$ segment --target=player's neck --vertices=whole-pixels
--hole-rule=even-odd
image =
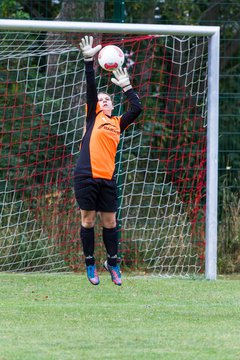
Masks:
[[[110,110],[104,109],[106,110],[102,110],[104,114],[110,117],[111,117],[112,113],[112,111]]]

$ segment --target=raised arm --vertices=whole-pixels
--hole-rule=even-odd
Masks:
[[[88,114],[94,112],[95,114],[96,105],[98,100],[97,99],[97,92],[95,80],[95,75],[93,65],[94,56],[101,50],[102,46],[100,44],[94,47],[93,46],[93,37],[91,36],[85,36],[85,37],[81,39],[81,41],[79,45],[83,55],[85,66],[86,81],[87,91],[87,112]],[[88,122],[88,118],[87,116],[87,120]]]
[[[120,68],[115,71],[112,71],[115,77],[110,80],[116,85],[120,86],[123,90],[124,94],[125,93],[130,104],[130,110],[129,110],[122,115],[120,123],[121,132],[122,132],[139,116],[142,111],[142,106],[140,100],[138,96],[132,88],[127,70],[126,68],[122,69],[123,68]]]

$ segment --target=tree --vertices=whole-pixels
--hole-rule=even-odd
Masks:
[[[0,16],[1,18],[26,19],[30,19],[30,14],[24,10],[24,8],[21,2],[22,1],[8,0],[2,0],[0,4]]]
[[[104,12],[105,6],[105,2],[100,0],[91,1],[89,5],[89,1],[83,0],[84,1],[70,0],[63,0],[61,6],[60,10],[57,16],[56,15],[56,20],[65,20],[72,21],[70,20],[81,21],[89,21],[89,18],[92,18],[92,21],[103,21],[105,16]]]

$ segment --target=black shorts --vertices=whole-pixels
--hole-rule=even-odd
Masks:
[[[89,211],[92,210],[106,212],[116,212],[118,207],[117,192],[117,186],[115,180],[96,179],[90,178],[83,178],[76,175],[74,177],[74,186],[75,196],[80,209]]]

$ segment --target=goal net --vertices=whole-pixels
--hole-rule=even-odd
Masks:
[[[155,35],[92,33],[97,43],[118,45],[125,52],[126,64],[133,86],[139,95],[144,109],[138,120],[124,132],[118,150],[116,164],[119,198],[118,227],[122,267],[162,275],[186,275],[204,272],[206,239],[206,200],[208,100],[208,36]],[[73,192],[73,172],[79,153],[85,118],[86,91],[83,59],[78,45],[85,32],[56,32],[46,29],[42,31],[0,31],[0,110],[1,117],[0,244],[0,270],[5,271],[77,271],[84,268],[83,253],[79,237],[80,215]],[[122,114],[127,108],[126,98],[110,80],[111,74],[101,69],[96,61],[95,67],[98,90],[114,94],[115,114]],[[96,235],[96,262],[103,263],[105,256],[100,223]]]

